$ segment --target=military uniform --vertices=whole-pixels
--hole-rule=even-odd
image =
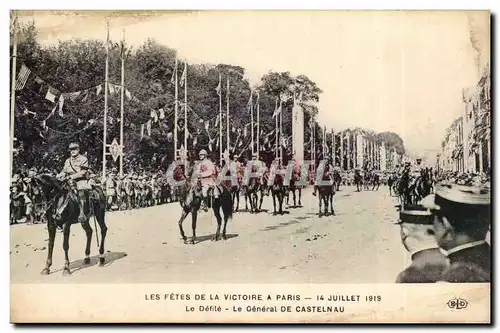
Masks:
[[[203,205],[202,207],[204,211],[208,211],[208,198],[207,193],[210,188],[214,188],[216,184],[214,179],[216,175],[216,168],[214,164],[211,160],[207,158],[207,154],[206,150],[202,149],[199,153],[199,157],[200,159],[197,164],[195,169],[194,174],[201,183],[201,194]],[[217,195],[217,193],[214,194]]]
[[[87,199],[87,194],[86,190],[92,189],[88,183],[86,175],[89,168],[88,159],[83,155],[78,153],[74,156],[70,156],[65,162],[62,170],[57,176],[57,178],[68,177],[71,181],[76,183],[76,187],[80,206],[80,212],[78,220],[83,223],[86,219],[85,210]],[[70,150],[78,150],[80,146],[76,143],[72,143],[68,146]]]
[[[486,241],[486,236],[490,223],[490,192],[488,188],[480,186],[465,186],[450,184],[443,184],[436,186],[435,194],[431,194],[422,201],[422,205],[432,211],[439,217],[435,219],[435,229],[438,244],[441,240],[441,252],[448,258],[449,266],[442,274],[441,281],[466,283],[473,282],[490,282],[491,268],[491,247]],[[439,239],[443,229],[453,236],[451,241],[447,239]]]

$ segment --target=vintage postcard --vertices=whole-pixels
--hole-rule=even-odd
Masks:
[[[491,240],[491,128],[490,11],[55,11],[11,11],[10,40],[10,225],[11,323],[490,323]]]

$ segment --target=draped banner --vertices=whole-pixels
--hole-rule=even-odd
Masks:
[[[292,154],[294,154],[297,161],[302,162],[304,159],[304,112],[302,107],[297,104],[292,109]]]

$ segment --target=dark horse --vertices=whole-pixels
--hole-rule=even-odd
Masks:
[[[333,176],[334,186],[335,191],[339,191],[340,187],[340,185],[342,182],[342,176],[341,176],[339,171],[338,170],[334,170],[333,172]]]
[[[324,214],[327,215],[328,213],[328,207],[330,204],[330,209],[331,215],[335,215],[333,204],[333,197],[335,193],[335,187],[333,183],[328,185],[316,185],[319,197],[318,196],[319,202],[319,207],[318,216],[321,217],[322,215],[321,209],[322,207],[322,202],[324,205]],[[325,171],[322,180],[327,183],[328,181],[333,182],[330,175],[329,175],[328,171]]]
[[[284,180],[283,175],[278,173],[279,174],[276,174],[272,185],[270,185],[270,189],[273,201],[273,215],[279,214],[283,215],[283,202],[286,195],[287,190],[284,185]],[[278,213],[276,210],[276,198],[278,201]]]
[[[261,207],[263,199],[264,188],[261,183],[259,178],[251,178],[248,185],[243,185],[243,189],[245,194],[245,209],[248,210],[248,200],[250,203],[250,213],[258,213]],[[259,202],[259,193],[260,195],[260,205]]]
[[[358,192],[362,191],[363,187],[363,179],[359,171],[357,170],[356,169],[354,176],[354,183],[356,184],[357,188],[357,192]]]
[[[412,204],[412,200],[411,193],[412,191],[410,187],[410,177],[409,172],[410,171],[406,170],[397,182],[397,195],[399,196],[401,205],[405,207]]]
[[[289,205],[289,198],[290,192],[292,193],[293,197],[293,201],[294,207],[297,207],[296,200],[296,191],[298,191],[298,205],[301,206],[301,199],[302,187],[301,185],[297,185],[297,182],[300,181],[300,172],[294,172],[290,180],[286,196],[286,204]]]
[[[48,275],[52,264],[52,257],[56,232],[56,228],[59,227],[63,229],[63,247],[65,254],[65,265],[63,271],[63,275],[70,275],[70,263],[68,255],[69,247],[69,238],[71,225],[77,223],[80,209],[77,196],[70,187],[67,182],[62,182],[47,174],[43,174],[35,177],[35,181],[40,185],[47,205],[46,215],[47,221],[47,227],[49,235],[48,254],[45,268],[42,270],[41,274]],[[93,215],[99,225],[101,232],[101,239],[99,247],[99,266],[104,266],[105,262],[104,249],[107,227],[105,222],[106,202],[106,198],[104,193],[101,188],[96,188],[91,191],[91,197],[86,204],[86,220],[81,224],[86,234],[87,239],[86,243],[84,265],[90,265],[90,254],[91,240],[93,231],[90,225],[90,215]]]
[[[189,213],[191,213],[192,219],[192,237],[190,243],[195,245],[196,241],[196,231],[197,215],[201,205],[201,198],[199,195],[201,191],[201,183],[197,181],[195,185],[191,185],[187,180],[185,183],[178,187],[179,201],[182,208],[182,213],[178,223],[181,236],[185,244],[188,244],[187,239],[182,226],[183,222]],[[217,221],[217,229],[212,241],[219,241],[221,238],[220,228],[221,230],[222,218],[220,212],[221,207],[224,217],[224,224],[222,232],[222,239],[227,240],[226,231],[227,223],[230,218],[232,218],[233,210],[232,197],[229,189],[221,184],[217,186],[217,187],[221,193],[216,199],[214,196],[214,192],[218,189],[210,189],[207,194],[210,198],[211,206]]]

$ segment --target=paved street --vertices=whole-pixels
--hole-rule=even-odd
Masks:
[[[152,283],[280,283],[393,283],[398,273],[410,262],[408,256],[401,244],[398,226],[393,223],[397,215],[394,207],[397,199],[389,197],[387,187],[381,186],[378,192],[355,192],[354,187],[343,187],[336,195],[336,216],[317,218],[317,198],[313,197],[311,187],[303,192],[303,207],[289,209],[289,213],[282,216],[272,216],[268,211],[253,215],[246,212],[237,212],[228,224],[228,241],[210,242],[216,227],[216,221],[212,214],[200,213],[197,232],[199,244],[186,246],[180,239],[177,223],[181,207],[176,203],[132,211],[107,213],[107,222],[109,228],[106,247],[107,266],[103,268],[97,266],[97,252],[95,232],[92,241],[92,265],[85,267],[81,266],[84,256],[85,235],[78,223],[72,227],[70,242],[70,257],[73,275],[63,277],[64,253],[62,249],[62,233],[57,232],[52,273],[48,276],[39,275],[45,264],[48,235],[44,225],[19,225],[11,227],[11,275],[13,283],[81,283],[129,283],[133,282]],[[187,236],[191,237],[190,216],[183,222]],[[262,208],[272,210],[272,199],[266,197]],[[244,200],[240,200],[240,208],[244,206]]]

